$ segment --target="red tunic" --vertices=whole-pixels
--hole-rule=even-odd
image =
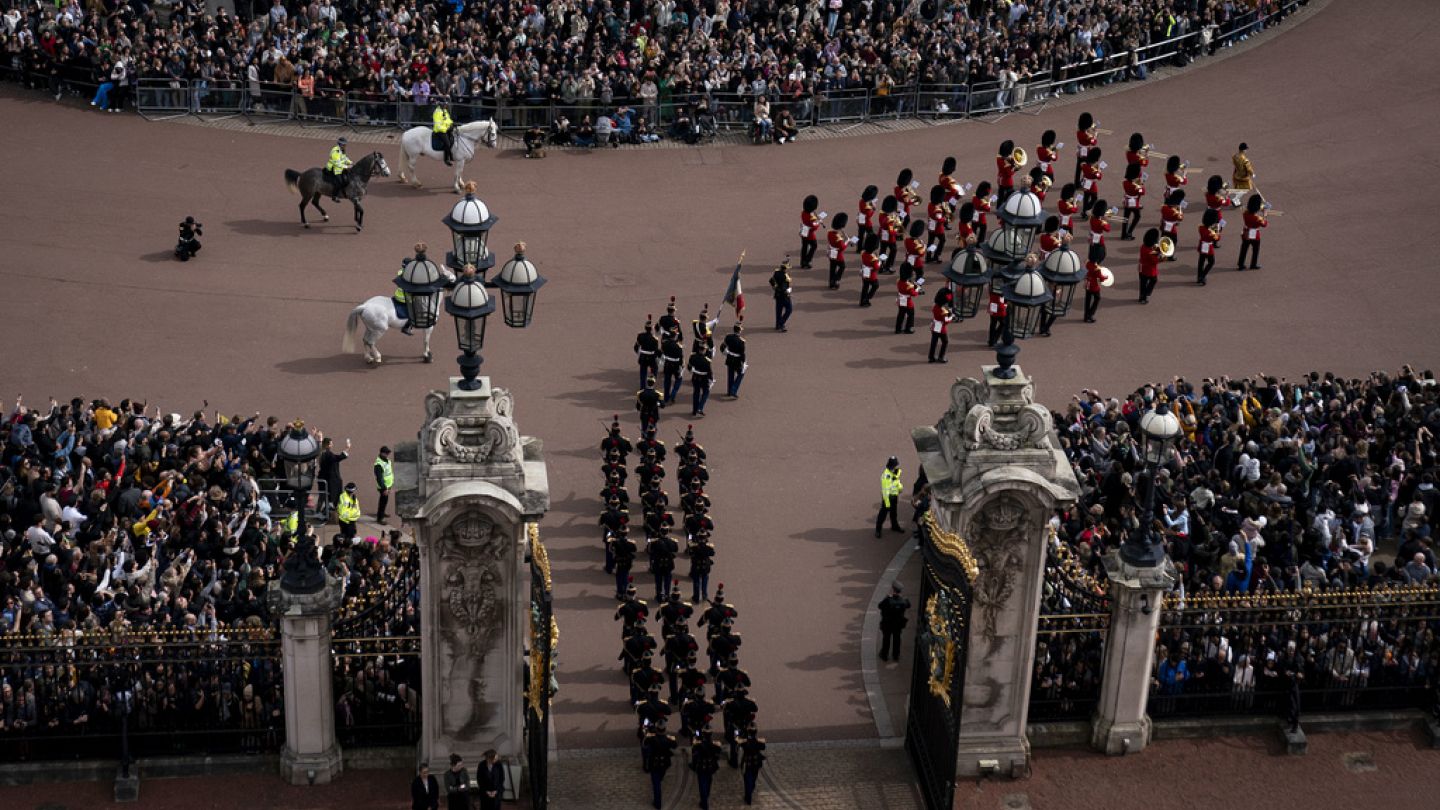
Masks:
[[[862,199],[858,205],[858,226],[862,228],[872,228],[874,225],[874,217],[876,209],[872,202]]]
[[[991,319],[1004,319],[1008,311],[1008,305],[1001,293],[992,290],[989,297],[988,311]]]
[[[1243,240],[1259,242],[1261,236],[1260,230],[1268,226],[1268,220],[1261,214],[1252,213],[1247,210],[1243,215],[1243,221],[1244,227]]]
[[[894,243],[901,230],[901,221],[898,214],[881,215],[881,241],[888,244]]]
[[[945,191],[945,202],[952,202],[960,198],[961,193],[958,184],[950,174],[939,174],[938,183]]]
[[[1098,137],[1092,134],[1087,130],[1078,130],[1076,135],[1077,149],[1077,157],[1084,157],[1088,155],[1090,148],[1098,145]]]
[[[1089,220],[1089,227],[1091,232],[1090,245],[1104,245],[1104,234],[1111,231],[1111,226],[1109,221],[1102,216],[1092,216]]]
[[[1093,192],[1098,188],[1098,184],[1103,177],[1103,170],[1099,167],[1098,163],[1086,163],[1081,166],[1082,182],[1082,188],[1088,192]]]
[[[1178,228],[1179,222],[1183,220],[1184,216],[1183,212],[1179,206],[1165,205],[1161,207],[1162,231],[1163,234],[1169,236],[1173,239],[1178,235]]]
[[[946,229],[947,214],[943,203],[930,203],[927,207],[928,224],[930,233],[944,233]]]
[[[1002,188],[1012,188],[1014,184],[1015,167],[1011,162],[1008,156],[1001,156],[997,155],[996,159],[997,165],[997,172],[998,186]]]
[[[816,240],[820,221],[820,219],[815,213],[802,211],[802,228],[800,234],[804,240]]]
[[[955,239],[958,247],[963,247],[967,242],[968,238],[974,235],[974,229],[971,223],[961,222],[957,222],[955,229]]]
[[[1140,258],[1139,273],[1141,277],[1150,278],[1157,278],[1159,274],[1159,264],[1162,258],[1158,248],[1142,245],[1140,252]]]
[[[1060,233],[1046,232],[1041,234],[1039,240],[1040,252],[1046,255],[1058,249],[1062,245]]]
[[[1094,293],[1099,293],[1102,288],[1102,284],[1103,276],[1100,270],[1100,266],[1097,262],[1091,261],[1086,264],[1085,288],[1087,292]]]
[[[911,208],[915,200],[912,190],[907,186],[902,186],[898,185],[894,187],[894,194],[899,206],[899,212],[903,218],[908,218],[910,214]]]
[[[932,306],[932,322],[931,331],[938,334],[947,334],[948,324],[954,319],[947,307],[938,303]]]
[[[861,278],[865,281],[874,281],[878,278],[878,274],[881,264],[877,254],[869,252],[862,251],[860,255],[861,263]]]
[[[1172,174],[1167,172],[1165,176],[1166,192],[1165,196],[1168,198],[1173,192],[1188,184],[1188,178],[1183,174]]]
[[[918,293],[918,289],[910,280],[897,280],[897,306],[906,309],[914,309],[914,298]]]
[[[1205,199],[1207,207],[1213,210],[1220,211],[1229,205],[1229,199],[1225,195],[1206,192]]]
[[[1039,201],[1043,203],[1046,197],[1047,193],[1044,189],[1038,186],[1034,186],[1031,188],[1031,192],[1035,195]]]
[[[987,198],[982,198],[978,194],[972,197],[971,203],[974,209],[974,217],[972,221],[977,225],[985,225],[987,221],[986,213],[991,211],[992,208]]]
[[[1058,151],[1044,146],[1037,146],[1036,153],[1038,163],[1043,172],[1053,180],[1054,176],[1052,165],[1058,158]]]
[[[925,262],[925,250],[926,246],[924,242],[915,238],[906,238],[904,241],[904,246],[906,253],[905,262],[917,270],[923,269]]]
[[[1145,192],[1144,185],[1137,181],[1130,180],[1126,180],[1122,185],[1124,197],[1124,207],[1127,209],[1141,209]]]
[[[1149,166],[1148,158],[1144,157],[1139,151],[1127,150],[1125,156],[1128,164],[1137,164],[1142,166]]]
[[[1067,231],[1073,231],[1073,218],[1079,211],[1079,203],[1072,199],[1061,199],[1058,204],[1058,211],[1060,215],[1060,226]]]
[[[1197,252],[1202,255],[1213,255],[1216,248],[1219,247],[1221,233],[1218,227],[1212,228],[1202,225],[1198,227],[1199,239],[1197,246]]]
[[[842,231],[832,229],[828,231],[827,239],[829,247],[829,259],[837,261],[844,262],[844,252],[848,243],[847,238]]]

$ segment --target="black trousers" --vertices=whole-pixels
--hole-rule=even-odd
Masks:
[[[378,492],[378,502],[376,512],[377,521],[383,522],[386,518],[390,495],[388,490],[382,490]]]
[[[987,345],[994,346],[1000,339],[1004,331],[1005,319],[1003,318],[991,317],[989,327]]]
[[[878,291],[879,285],[878,280],[864,280],[862,283],[860,301],[860,306],[868,306],[875,293]]]
[[[929,238],[927,244],[927,253],[932,256],[937,258],[943,255],[944,248],[946,243],[945,231],[930,231]],[[930,249],[933,245],[933,250]]]
[[[1197,265],[1197,282],[1204,283],[1206,277],[1214,265],[1214,253],[1208,255],[1204,254],[1200,255]]]
[[[1093,320],[1101,300],[1101,293],[1086,290],[1084,301],[1084,316],[1085,320]]]
[[[1051,327],[1056,319],[1056,317],[1048,307],[1041,312],[1039,334],[1049,336]]]
[[[800,265],[801,269],[807,269],[811,267],[811,262],[817,249],[818,241],[814,239],[802,239]]]
[[[875,233],[873,227],[863,226],[858,226],[857,231],[858,244],[861,249],[866,245],[869,237]]]
[[[1124,223],[1122,226],[1122,238],[1131,238],[1139,225],[1141,217],[1141,208],[1126,208],[1124,211]]]
[[[898,497],[891,499],[889,505],[885,505],[883,500],[878,512],[875,524],[875,530],[878,532],[882,530],[888,515],[891,528],[897,531],[903,531],[899,524],[898,517]]]
[[[1244,239],[1241,244],[1241,248],[1237,265],[1240,269],[1244,269],[1247,251],[1250,253],[1251,260],[1250,269],[1258,269],[1258,258],[1260,250],[1260,242],[1258,239],[1254,240]]]
[[[883,272],[891,272],[896,259],[896,255],[899,251],[899,247],[896,243],[882,242],[881,249],[886,256],[881,268]]]
[[[1154,277],[1140,276],[1140,292],[1139,296],[1141,300],[1148,299],[1156,285],[1158,281],[1158,276]]]
[[[976,236],[977,244],[983,244],[985,240],[985,236],[988,229],[988,222],[978,222],[974,228],[974,235]]]
[[[829,259],[829,289],[835,289],[839,287],[839,283],[845,269],[845,264],[843,260],[835,259]]]
[[[907,307],[898,307],[895,328],[897,334],[907,331],[913,330],[914,322],[914,309]]]
[[[948,348],[948,334],[941,332],[936,332],[932,331],[929,352],[929,359],[932,361],[943,359]]]
[[[902,629],[892,629],[881,626],[881,644],[879,656],[882,660],[891,660],[898,661],[900,656],[900,646]]]
[[[1087,215],[1097,199],[1097,193],[1094,191],[1085,191],[1083,194],[1082,206]]]

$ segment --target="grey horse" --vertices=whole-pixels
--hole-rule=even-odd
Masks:
[[[306,206],[313,205],[321,214],[324,221],[329,221],[328,213],[320,205],[321,196],[333,194],[333,185],[330,175],[320,167],[313,167],[302,173],[291,169],[284,171],[287,187],[301,196],[299,207],[302,224],[306,229],[310,227],[306,218]],[[339,195],[351,201],[354,209],[356,231],[362,230],[364,211],[361,201],[365,196],[369,180],[377,174],[388,177],[391,172],[380,151],[375,151],[355,162],[351,168],[346,188],[339,191]]]

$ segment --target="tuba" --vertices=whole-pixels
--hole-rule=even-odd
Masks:
[[[1099,269],[1101,276],[1100,286],[1105,287],[1109,287],[1113,285],[1115,281],[1114,273],[1107,267],[1101,266]]]
[[[1016,147],[1012,153],[1011,160],[1017,168],[1025,166],[1028,162],[1028,153],[1021,147]]]
[[[1160,254],[1163,258],[1169,258],[1173,256],[1175,252],[1175,248],[1174,241],[1169,237],[1162,236],[1159,241],[1157,246]]]

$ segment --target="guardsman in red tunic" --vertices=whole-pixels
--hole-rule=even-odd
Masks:
[[[1090,150],[1098,147],[1098,126],[1090,112],[1084,112],[1079,117],[1077,124],[1076,138],[1077,148],[1075,173],[1073,181],[1078,187],[1081,182],[1082,166],[1088,156]]]
[[[990,319],[988,334],[987,345],[993,347],[1000,339],[1003,333],[1008,313],[1008,305],[1001,289],[992,284],[989,295],[988,312]]]
[[[917,220],[911,223],[909,236],[904,240],[905,260],[905,265],[911,268],[913,276],[918,279],[923,273],[926,255],[926,244],[924,240],[926,229],[925,223]]]
[[[1061,246],[1063,237],[1060,230],[1059,217],[1052,215],[1045,220],[1038,242],[1038,248],[1037,252],[1042,261],[1052,252]]]
[[[1062,187],[1057,205],[1061,229],[1068,233],[1074,233],[1074,218],[1080,214],[1080,203],[1077,197],[1078,193],[1076,185],[1067,183]]]
[[[1014,190],[1017,165],[1012,157],[1015,149],[1013,140],[1005,140],[1000,145],[996,159],[997,173],[997,200],[1002,204]]]
[[[1224,179],[1219,175],[1212,175],[1207,182],[1205,200],[1207,208],[1220,214],[1225,208],[1232,207]]]
[[[1054,163],[1058,161],[1059,150],[1064,145],[1056,143],[1056,134],[1054,130],[1047,130],[1042,134],[1041,142],[1036,149],[1037,166],[1053,183],[1055,178],[1054,169]]]
[[[1199,258],[1197,264],[1197,283],[1203,287],[1206,283],[1205,278],[1214,265],[1216,251],[1218,251],[1223,224],[1218,211],[1212,209],[1208,209],[1203,213],[1202,222],[1198,229],[1199,241],[1197,245],[1197,251]]]
[[[1126,176],[1122,185],[1123,193],[1123,222],[1121,239],[1125,241],[1133,240],[1141,218],[1145,188],[1141,175],[1143,171],[1139,164],[1129,164],[1126,168]]]
[[[955,320],[955,315],[950,306],[953,300],[953,294],[948,290],[942,290],[937,294],[932,310],[931,338],[929,350],[928,363],[948,363],[945,355],[948,348],[948,324]]]
[[[1037,166],[1032,169],[1029,175],[1030,183],[1029,189],[1039,200],[1043,204],[1046,198],[1048,191],[1052,184],[1051,178],[1045,175],[1042,169]]]
[[[975,235],[974,221],[975,213],[973,203],[965,202],[960,207],[956,219],[955,234],[956,244],[964,246],[969,238]]]
[[[897,314],[895,326],[895,333],[913,334],[915,299],[920,293],[919,287],[911,280],[912,274],[911,268],[907,265],[902,265],[899,278],[897,282]]]
[[[903,220],[898,212],[898,201],[894,196],[887,196],[882,202],[881,210],[882,212],[879,224],[880,252],[884,255],[882,272],[887,274],[893,272],[893,265],[896,259],[896,255],[900,247],[899,243],[903,229]]]
[[[938,256],[942,255],[946,239],[945,234],[950,213],[946,198],[947,194],[945,188],[940,185],[932,186],[930,194],[930,202],[927,208],[927,225],[928,239],[926,249],[931,256]]]
[[[1178,189],[1166,195],[1165,202],[1161,209],[1161,228],[1162,236],[1168,237],[1172,242],[1177,254],[1179,249],[1179,227],[1184,218],[1184,202],[1185,194],[1184,190]],[[1172,253],[1167,261],[1176,261],[1175,253]]]
[[[956,169],[956,158],[948,157],[942,162],[942,170],[937,180],[937,184],[945,189],[945,202],[953,205],[961,198],[964,189],[953,176]]]
[[[1107,201],[1103,199],[1097,199],[1092,207],[1088,210],[1089,218],[1088,222],[1090,231],[1089,252],[1089,258],[1098,261],[1095,257],[1097,252],[1103,254],[1105,250],[1105,242],[1104,235],[1112,229],[1107,217],[1109,210]]]
[[[1081,178],[1080,186],[1084,194],[1084,205],[1086,209],[1091,208],[1098,195],[1099,185],[1103,177],[1103,171],[1105,167],[1101,159],[1101,148],[1095,147],[1089,151],[1081,167]]]
[[[857,209],[857,238],[862,245],[868,235],[875,233],[877,224],[878,213],[875,201],[879,191],[875,185],[869,185],[863,190]]]
[[[903,222],[909,222],[913,206],[919,203],[920,199],[914,189],[919,185],[913,178],[913,172],[907,167],[899,173],[894,190],[894,194],[898,203]]]
[[[1264,214],[1264,201],[1258,194],[1254,194],[1247,200],[1247,208],[1243,215],[1243,223],[1242,240],[1237,269],[1243,272],[1248,249],[1250,253],[1250,264],[1249,269],[1260,269],[1258,262],[1260,247],[1261,229],[1268,227],[1268,220]]]
[[[1168,199],[1171,194],[1188,184],[1188,178],[1186,174],[1186,166],[1177,154],[1168,158],[1164,177],[1166,189],[1163,199]]]
[[[1160,250],[1158,246],[1161,234],[1159,229],[1150,227],[1144,235],[1139,260],[1139,303],[1147,304],[1150,296],[1158,280],[1161,257]]]
[[[875,234],[871,234],[862,242],[860,255],[861,265],[860,269],[862,282],[859,307],[871,307],[871,300],[879,287],[878,277],[880,273],[881,261],[878,253],[879,247],[879,237]]]
[[[991,184],[987,181],[982,181],[977,187],[971,201],[974,210],[973,223],[977,240],[983,243],[987,230],[987,219],[986,214],[992,210]]]
[[[844,233],[844,229],[848,223],[848,216],[844,211],[834,215],[827,237],[829,264],[829,289],[838,289],[840,280],[846,266],[845,261],[845,250],[854,240]]]
[[[818,232],[825,214],[816,212],[819,205],[818,198],[814,195],[809,195],[804,199],[802,209],[800,235],[802,242],[800,256],[800,269],[811,269],[811,263],[818,246]]]
[[[1128,144],[1128,148],[1125,154],[1127,165],[1139,165],[1143,168],[1148,166],[1149,145],[1145,141],[1143,135],[1137,132],[1131,134]]]
[[[1097,258],[1093,257],[1086,264],[1084,311],[1084,323],[1096,323],[1095,317],[1101,298],[1101,291],[1105,275],[1104,270],[1100,262],[1104,261],[1105,252],[1102,246]]]

